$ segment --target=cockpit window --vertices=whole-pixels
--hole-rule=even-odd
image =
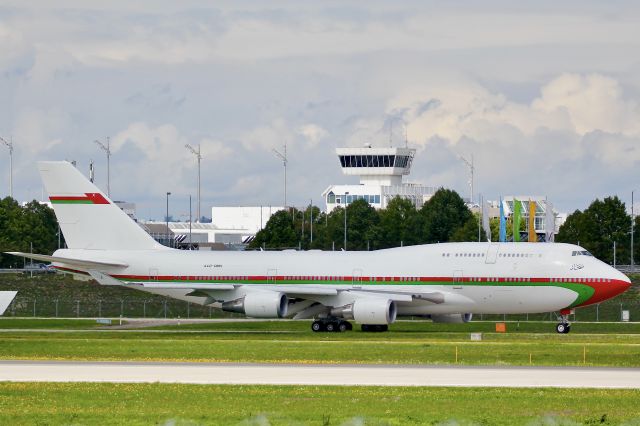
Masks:
[[[593,257],[593,256],[589,251],[583,250],[585,251],[572,251],[572,256],[589,256]]]

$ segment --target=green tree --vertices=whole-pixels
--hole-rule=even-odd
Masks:
[[[424,204],[420,211],[423,219],[422,236],[422,242],[428,243],[445,242],[450,241],[455,231],[459,228],[464,226],[469,220],[473,219],[473,215],[457,192],[450,190],[441,188]]]
[[[287,210],[281,210],[272,215],[264,228],[257,233],[253,241],[250,243],[249,248],[260,248],[279,249],[297,247],[299,242],[299,238],[295,228],[295,223],[292,217],[292,213]]]
[[[385,209],[379,211],[379,238],[376,242],[376,249],[380,248],[397,247],[401,245],[413,245],[421,243],[422,216],[418,214],[414,204],[409,200],[399,197],[395,197],[390,201]]]
[[[625,204],[616,196],[608,197],[603,200],[596,199],[583,213],[577,210],[567,217],[566,222],[562,225],[556,238],[556,242],[563,242],[579,244],[589,250],[593,255],[602,260],[609,263],[613,263],[613,243],[616,242],[618,264],[630,258],[629,244],[630,236],[631,218],[626,212]]]
[[[12,198],[6,197],[0,201],[0,267],[21,267],[24,261],[14,256],[2,254],[7,251],[17,251],[28,252],[33,248],[33,253],[52,254],[58,246],[58,225],[53,210],[46,205],[33,201],[22,207]]]
[[[374,207],[362,199],[359,199],[349,204],[346,209],[347,213],[347,249],[352,251],[357,250],[364,250],[371,249],[372,243],[379,241],[379,217]]]
[[[479,222],[479,214],[473,214],[471,218],[461,227],[457,228],[453,233],[450,241],[455,242],[478,242]],[[480,228],[480,241],[487,241],[487,237],[484,229]]]

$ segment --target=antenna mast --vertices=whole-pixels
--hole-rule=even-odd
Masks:
[[[275,149],[276,148],[272,149],[272,152],[279,158],[283,161],[284,171],[284,206],[286,209],[287,205],[287,165],[288,161],[287,154],[287,145],[285,141],[284,146],[284,152],[282,153]]]
[[[197,215],[196,222],[199,222],[201,217],[201,161],[202,157],[201,155],[200,144],[198,144],[197,150],[189,144],[184,145],[190,152],[196,156],[197,160],[198,169],[197,190]]]
[[[110,158],[111,154],[110,147],[110,139],[108,136],[106,139],[107,143],[106,146],[101,142],[99,140],[95,140],[94,143],[98,145],[102,150],[106,152],[107,158],[107,194],[110,199]]]
[[[92,184],[94,181],[95,176],[94,175],[94,164],[93,160],[90,160],[89,167],[89,179]]]
[[[466,158],[459,154],[459,158],[466,164],[469,169],[470,177],[469,181],[470,189],[470,203],[473,203],[474,187],[474,174],[475,170],[474,163],[474,158],[472,153],[471,157],[471,161],[467,160]]]
[[[0,142],[7,146],[9,150],[10,160],[9,183],[9,194],[12,199],[13,197],[13,150],[14,146],[13,145],[12,138],[10,138],[10,141],[6,141],[4,138],[0,137]]]

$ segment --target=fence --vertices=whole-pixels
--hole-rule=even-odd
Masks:
[[[33,317],[59,317],[68,318],[72,317],[81,318],[110,317],[167,318],[219,318],[242,317],[242,315],[223,312],[217,309],[188,302],[165,298],[143,299],[117,299],[77,300],[46,298],[30,298],[17,296],[5,312],[4,316]]]
[[[169,298],[136,299],[70,299],[39,297],[27,297],[18,295],[11,304],[4,315],[9,316],[30,317],[74,317],[78,318],[111,317],[172,318],[244,318],[242,314],[227,313],[214,308]],[[614,300],[594,305],[576,309],[570,320],[575,321],[602,322],[613,322],[622,321],[622,311],[629,311],[631,321],[640,321],[640,301],[628,301],[618,302]],[[557,312],[534,314],[482,314],[474,315],[474,320],[501,321],[557,321]]]
[[[623,311],[629,311],[629,321],[640,321],[640,301],[630,301],[618,302],[614,300],[575,309],[575,313],[569,316],[571,321],[600,322],[617,322],[622,321],[622,315]],[[493,321],[556,321],[558,316],[558,312],[549,312],[551,313],[529,314],[517,314],[497,315],[493,314],[489,315],[485,314],[475,315],[474,319]]]

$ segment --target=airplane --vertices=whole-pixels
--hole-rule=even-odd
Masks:
[[[51,255],[11,252],[15,255],[50,262],[59,271],[92,276],[101,285],[118,285],[258,318],[314,319],[311,326],[314,332],[352,330],[350,319],[361,325],[362,331],[385,331],[398,317],[413,316],[448,323],[469,322],[474,314],[515,314],[559,312],[556,332],[567,333],[572,329],[568,318],[572,309],[602,302],[627,290],[631,285],[628,277],[596,258],[581,246],[558,243],[512,243],[474,242],[429,244],[362,252],[354,251],[188,251],[169,248],[158,243],[69,162],[38,162],[39,170],[68,247],[57,250]]]

